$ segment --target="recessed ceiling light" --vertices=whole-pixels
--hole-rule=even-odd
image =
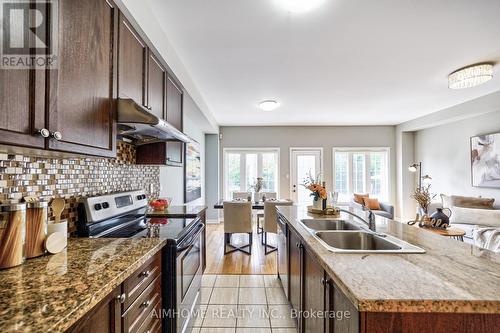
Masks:
[[[309,11],[321,5],[325,0],[275,0],[276,3],[281,7],[290,12],[295,13],[301,13]]]
[[[278,102],[274,100],[268,100],[264,101],[263,100],[260,104],[259,102],[259,108],[264,111],[272,111],[279,107],[280,106],[279,102]]]
[[[449,89],[461,89],[468,88],[480,85],[492,79],[493,73],[493,64],[478,64],[476,65],[472,65],[458,70],[450,74],[448,78],[449,80]]]

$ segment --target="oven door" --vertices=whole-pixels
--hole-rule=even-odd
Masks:
[[[186,332],[191,332],[194,321],[196,315],[199,315],[199,298],[201,285],[202,269],[202,234],[205,227],[203,223],[199,223],[182,242],[178,244],[177,249],[176,270],[177,274],[176,279],[176,293],[177,297],[176,301],[178,314],[177,327],[177,332],[182,333]]]

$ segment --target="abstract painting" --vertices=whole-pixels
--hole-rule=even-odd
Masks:
[[[472,185],[479,187],[500,188],[500,133],[490,134],[477,136],[471,138],[471,151],[472,173]]]
[[[185,184],[185,202],[187,203],[195,200],[201,197],[201,160],[199,144],[196,142],[191,142],[186,144]]]

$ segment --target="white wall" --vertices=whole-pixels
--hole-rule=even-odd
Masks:
[[[223,189],[223,179],[222,175],[223,157],[222,150],[226,148],[276,147],[280,148],[280,197],[290,197],[290,188],[288,176],[290,169],[290,147],[323,147],[323,154],[324,178],[329,189],[333,187],[333,172],[332,151],[333,147],[389,147],[391,151],[390,158],[390,194],[391,202],[395,202],[396,192],[395,128],[394,126],[325,127],[220,127],[222,138],[220,145],[220,188]]]
[[[415,132],[415,160],[423,162],[422,174],[428,174],[433,178],[432,183],[432,191],[436,193],[441,193],[461,195],[491,197],[496,199],[496,205],[500,204],[500,189],[493,189],[474,187],[471,184],[471,167],[470,144],[470,137],[482,134],[500,132],[500,108],[498,111],[436,127],[426,129]]]

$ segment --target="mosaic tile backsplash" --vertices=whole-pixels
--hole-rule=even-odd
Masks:
[[[111,159],[92,157],[64,158],[52,158],[15,155],[0,153],[0,202],[8,202],[19,201],[27,195],[33,195],[48,200],[54,197],[62,197],[66,199],[66,206],[62,215],[62,219],[68,219],[70,232],[74,231],[77,218],[77,203],[80,198],[94,195],[138,189],[144,189],[149,197],[158,197],[160,189],[158,166],[135,165],[135,146],[119,141],[117,145],[117,159]]]

